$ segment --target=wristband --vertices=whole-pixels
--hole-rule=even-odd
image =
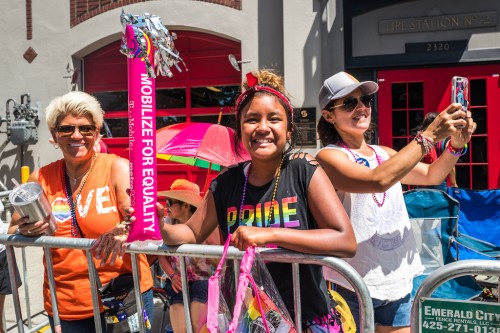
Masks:
[[[453,155],[458,157],[462,156],[466,154],[468,150],[468,146],[466,143],[463,148],[459,149],[454,148],[451,144],[451,139],[449,142],[448,140],[447,148],[449,152]]]
[[[173,278],[177,273],[178,272],[176,272],[172,273],[170,276],[169,274],[169,279],[172,280]]]
[[[414,137],[415,141],[423,147],[426,155],[432,150],[434,143],[431,139],[422,134],[422,132],[420,132]]]

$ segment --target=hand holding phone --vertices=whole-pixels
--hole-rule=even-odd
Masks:
[[[454,76],[452,79],[452,89],[451,103],[460,103],[464,111],[468,111],[469,101],[469,81],[467,77]],[[457,128],[463,128],[463,126],[457,126]]]

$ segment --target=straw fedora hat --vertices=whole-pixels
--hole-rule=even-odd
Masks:
[[[177,179],[171,184],[170,190],[164,191],[159,191],[157,196],[165,196],[165,197],[181,201],[189,204],[193,206],[198,207],[202,200],[202,198],[200,195],[200,190],[198,185],[194,183],[184,179]]]

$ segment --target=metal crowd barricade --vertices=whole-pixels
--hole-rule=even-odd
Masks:
[[[0,188],[5,189],[4,191],[0,191],[0,199],[3,203],[5,215],[5,221],[0,218],[0,222],[6,224],[7,228],[12,215],[11,212],[11,205],[8,199],[9,196],[12,191],[7,189],[4,184],[0,180]],[[21,250],[22,259],[23,275],[23,283],[25,294],[25,303],[30,305],[29,290],[29,285],[28,280],[27,269],[26,254],[24,246]],[[29,329],[35,332],[47,325],[48,321],[41,323],[34,328],[31,319],[31,309],[29,306],[26,308],[26,312],[28,319],[27,325]],[[0,315],[5,315],[3,314],[0,313]]]
[[[423,298],[430,297],[435,290],[442,284],[457,277],[469,275],[475,275],[500,276],[500,261],[482,260],[462,260],[445,265],[437,269],[428,276],[422,283],[416,293],[413,303],[411,313],[411,333],[420,333],[420,304]],[[467,301],[460,301],[463,303]]]
[[[328,267],[333,269],[343,276],[351,285],[355,291],[359,300],[360,320],[362,326],[358,332],[365,333],[374,332],[374,317],[373,308],[369,292],[361,277],[349,264],[338,258],[316,255],[309,255],[283,249],[274,249],[260,248],[262,260],[276,262],[292,263],[292,268],[295,302],[295,323],[301,323],[299,280],[299,264],[314,264]],[[221,258],[223,251],[223,246],[186,244],[176,247],[169,247],[161,244],[161,242],[146,242],[131,243],[127,248],[126,252],[131,254],[137,310],[140,315],[143,311],[140,289],[137,255],[141,254],[175,256],[181,257],[180,267],[183,289],[187,290],[188,286],[185,261],[185,257],[214,258]],[[31,238],[20,235],[0,235],[0,243],[5,244],[9,266],[18,331],[24,333],[23,321],[20,309],[19,295],[11,263],[14,257],[13,246],[32,246],[43,247],[46,260],[46,267],[52,267],[52,261],[49,248],[67,248],[87,250],[95,240],[91,239],[52,237],[46,236]],[[89,269],[89,277],[91,285],[95,325],[97,332],[102,332],[99,310],[99,301],[96,281],[97,277],[95,270]],[[60,322],[57,310],[57,300],[55,296],[55,285],[53,271],[49,268],[48,275],[54,312],[54,325],[58,326]],[[227,254],[227,259],[239,261],[244,253],[231,246]],[[184,306],[187,332],[192,333],[189,306]],[[93,257],[90,252],[86,251],[89,268]],[[188,293],[183,293],[184,304],[188,304]],[[139,327],[141,333],[146,331],[141,319]],[[298,333],[301,333],[301,325],[297,325]]]

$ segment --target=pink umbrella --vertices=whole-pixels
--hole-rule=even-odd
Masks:
[[[208,168],[209,170],[219,170],[223,167],[234,165],[243,161],[250,160],[250,156],[243,146],[240,141],[238,148],[238,153],[236,150],[234,129],[218,124],[189,122],[191,123],[180,123],[168,126],[158,130],[156,135],[157,143],[157,157],[163,159]],[[209,174],[208,172],[206,185],[208,183]]]

